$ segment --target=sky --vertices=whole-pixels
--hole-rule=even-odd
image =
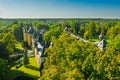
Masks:
[[[120,18],[120,0],[0,0],[0,18]]]

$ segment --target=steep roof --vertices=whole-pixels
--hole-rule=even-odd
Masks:
[[[34,31],[35,30],[31,27],[33,26],[27,25],[27,27],[25,27],[24,31],[23,29],[24,33],[32,34]]]

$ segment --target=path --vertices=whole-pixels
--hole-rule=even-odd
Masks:
[[[78,40],[82,41],[86,43],[93,43],[89,41],[82,38],[81,39],[79,35],[76,35],[69,31],[64,31],[66,32],[72,36],[73,37],[77,39]],[[94,42],[93,44],[95,45],[100,49],[98,45],[99,42]]]
[[[73,37],[77,39],[86,43],[89,42],[89,41],[82,38],[80,38],[80,36],[74,34],[68,31],[64,31],[66,32],[72,36]]]

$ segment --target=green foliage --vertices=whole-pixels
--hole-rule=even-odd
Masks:
[[[49,54],[44,65],[43,74],[43,75],[40,79],[42,80],[47,79],[52,80],[56,79],[61,80],[65,79],[66,80],[72,80],[70,79],[76,80],[80,79],[97,80],[116,79],[120,79],[119,75],[120,73],[120,59],[119,61],[120,56],[119,45],[120,45],[119,38],[120,40],[120,35],[118,35],[113,39],[111,44],[109,45],[108,46],[105,52],[102,52],[97,49],[98,48],[92,45],[92,44],[81,42],[77,40],[76,40],[69,35],[65,33],[64,33],[58,38],[53,40],[53,46],[48,48],[45,52]]]
[[[99,52],[99,51],[95,54],[91,53],[87,56],[86,60],[83,62],[82,69],[87,77],[87,79],[94,79],[92,80],[97,79],[104,80],[109,79],[116,80],[120,79],[119,75],[120,73],[120,60],[117,58],[120,58],[120,50],[118,45],[120,45],[119,39],[120,41],[120,35],[118,35],[115,37],[116,38],[112,40],[110,44],[106,45],[108,46],[105,52]]]
[[[108,29],[107,34],[107,36],[111,39],[113,39],[116,35],[120,34],[120,29],[119,24],[116,25]]]
[[[95,30],[96,27],[96,24],[92,21],[90,21],[89,26],[88,32],[89,36],[89,39],[91,39],[95,36],[96,32],[95,33],[96,28]]]
[[[0,33],[3,32],[1,33],[5,33],[9,31],[10,31],[11,27],[11,23],[7,22],[9,21],[3,20],[1,21],[0,22]]]
[[[60,27],[55,27],[57,28],[52,28],[44,34],[43,39],[44,40],[46,44],[51,42],[54,38],[58,38],[59,36],[62,32],[62,28]]]
[[[118,34],[113,40],[112,38],[110,45],[109,43],[109,47],[110,47],[119,52],[120,52],[120,34]]]
[[[29,61],[27,49],[25,47],[23,58],[24,56],[23,63],[25,67],[28,63],[29,65]]]
[[[120,51],[120,34],[118,34],[114,39],[113,43],[114,42],[113,44],[114,48],[114,49],[118,51],[119,53]]]
[[[82,65],[86,58],[89,53],[91,53],[95,54],[95,53],[97,49],[98,48],[92,48],[94,47],[93,45],[84,43],[77,40],[70,36],[69,34],[64,33],[57,39],[53,40],[54,45],[46,50],[46,54],[47,53],[50,55],[47,58],[47,59],[44,66],[46,67],[43,70],[43,75],[41,79],[41,80],[45,78],[48,79],[53,80],[51,79],[56,79],[60,80],[65,79],[69,79],[67,80],[72,79],[76,80],[79,79],[84,79],[85,76],[83,72],[81,71]],[[55,68],[53,69],[54,68],[50,68],[54,66]],[[53,73],[54,69],[56,70],[55,73],[54,71]]]
[[[45,20],[45,21],[46,22],[41,22],[38,20],[32,19],[34,20],[25,19],[22,20],[7,20],[0,22],[0,39],[2,39],[0,42],[0,58],[8,59],[9,54],[13,54],[15,49],[16,39],[21,41],[22,37],[22,29],[26,24],[30,24],[32,26],[36,26],[38,30],[44,28],[50,31],[47,31],[44,35],[44,39],[45,43],[50,43],[51,41],[53,42],[53,46],[49,47],[45,52],[49,54],[44,65],[44,69],[42,70],[43,74],[40,78],[42,80],[83,80],[81,79],[90,80],[119,80],[120,78],[120,27],[120,20],[97,20],[91,19],[89,20],[85,19],[81,20],[77,19],[69,20]],[[75,39],[68,34],[64,33],[63,34],[63,29],[67,23],[68,27],[68,31],[69,31],[80,36],[80,37],[84,37],[86,39],[95,39],[97,38],[99,34],[103,34],[106,37],[108,37],[109,42],[107,46],[106,51],[102,52],[95,46],[93,44],[89,43],[80,42],[80,41]],[[32,64],[31,66],[31,62],[27,66],[27,67],[22,66],[16,70],[14,66],[13,73],[15,74],[11,74],[10,77],[12,77],[18,75],[24,74],[23,72],[24,72],[28,74],[26,75],[32,76],[37,75],[38,78],[39,76],[39,72],[38,68],[36,69],[35,65],[38,65],[37,64]],[[1,75],[0,73],[0,78],[6,75],[7,70],[6,67],[7,67],[6,62],[3,61],[5,60],[0,59],[0,69]],[[8,31],[12,30],[13,34]],[[30,60],[34,62],[32,63],[36,63],[35,62],[35,60]],[[25,63],[29,62],[29,61],[25,62]],[[14,23],[14,24],[11,23],[15,22]],[[20,36],[17,35],[21,34],[20,35]],[[23,71],[22,72],[18,72],[21,71]],[[40,20],[43,21],[44,21],[44,20]],[[21,23],[20,25],[18,24]],[[27,55],[26,53],[25,56]]]
[[[8,51],[4,42],[2,41],[0,41],[0,58],[8,59],[9,55]]]
[[[84,34],[84,39],[89,39],[89,32],[87,30]]]
[[[49,80],[57,80],[55,79],[59,80],[61,78],[57,76],[59,76],[59,70],[58,66],[54,65],[53,65],[48,68],[50,69],[45,70],[44,74],[43,75],[40,79],[41,80],[46,80],[44,79]],[[49,74],[48,72],[49,70]]]
[[[112,22],[110,21],[103,21],[101,25],[100,24],[101,28],[101,33],[100,34],[106,35],[108,28],[111,27],[110,23]]]
[[[2,40],[5,44],[7,49],[8,49],[8,53],[11,54],[13,54],[15,49],[16,40],[14,36],[10,31],[9,33],[5,34],[5,35]]]
[[[12,27],[12,31],[17,41],[19,41],[23,40],[23,32],[22,27],[19,26],[19,24],[13,24]],[[18,35],[19,35],[19,36],[18,37]]]
[[[100,33],[101,30],[100,23],[96,23],[96,27],[95,32],[97,33],[93,34],[97,36],[100,35],[101,31]]]
[[[69,26],[69,30],[75,34],[79,34],[78,33],[80,29],[80,25],[79,21],[75,20],[69,20],[68,24]]]
[[[7,63],[4,59],[0,58],[0,80],[6,80],[8,71],[8,67]]]
[[[77,33],[82,37],[84,37],[85,29],[86,29],[85,25],[81,25],[80,28],[79,32]]]
[[[43,28],[47,30],[49,29],[48,25],[43,22],[40,22],[36,24],[37,31],[38,30],[39,30]]]

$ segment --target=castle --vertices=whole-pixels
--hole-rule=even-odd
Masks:
[[[101,51],[105,51],[107,42],[103,37],[103,35],[99,35],[99,42],[97,46],[98,46]]]
[[[24,29],[23,33],[24,31],[23,35],[24,37],[24,41],[27,42],[28,46],[31,46],[32,44],[32,35],[34,32],[33,28],[29,25],[26,25],[28,26]]]
[[[36,60],[37,60],[38,65],[39,67],[42,61],[42,58],[44,55],[45,46],[43,40],[43,34],[45,31],[45,29],[42,29],[37,31],[35,26],[34,28],[30,25],[26,25],[28,26],[24,28],[26,29],[23,30],[24,33],[23,34],[25,43],[26,41],[28,45],[30,48],[31,46],[35,55]]]

